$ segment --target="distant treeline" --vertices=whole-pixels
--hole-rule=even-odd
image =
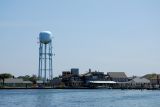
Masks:
[[[24,80],[25,81],[30,81],[34,83],[36,83],[36,82],[38,79],[39,78],[35,75],[29,76],[31,75],[27,75],[23,76],[19,76],[15,78],[19,78],[20,78]],[[0,75],[0,80],[2,80],[4,82],[5,79],[10,78],[14,78],[16,77],[15,76],[9,73],[3,73],[1,74]]]

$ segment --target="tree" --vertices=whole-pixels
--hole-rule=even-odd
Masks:
[[[21,78],[25,81],[30,81],[34,83],[35,84],[37,83],[35,82],[39,79],[38,78],[36,75],[28,76],[30,75],[26,75],[24,76],[20,76],[17,78]]]
[[[29,81],[31,77],[28,75],[24,75],[26,76],[20,76],[16,78],[20,78],[24,80],[25,81]]]
[[[149,79],[153,78],[157,78],[157,74],[155,73],[151,73],[153,74],[147,74],[142,77]]]
[[[33,75],[28,79],[31,81],[35,84],[36,84],[36,82],[38,79],[39,78],[35,75]]]
[[[3,87],[4,85],[4,83],[5,79],[15,77],[11,74],[7,73],[2,73],[4,74],[0,74],[0,80],[4,81],[3,82]]]

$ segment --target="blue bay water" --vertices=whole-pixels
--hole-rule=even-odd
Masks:
[[[159,107],[160,105],[160,91],[144,90],[118,90],[98,89],[80,89],[82,90],[76,89],[77,90],[69,89],[52,89],[38,90],[35,89],[31,90],[0,90],[0,107]]]

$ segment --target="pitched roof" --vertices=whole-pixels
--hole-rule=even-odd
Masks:
[[[5,79],[4,83],[23,83],[23,79],[13,78],[7,78],[9,79]]]
[[[150,83],[150,80],[149,80],[145,78],[141,78],[137,77],[138,78],[134,78],[134,79],[128,82],[132,83],[134,82],[135,83]]]
[[[113,78],[127,78],[126,74],[123,72],[108,72],[107,75]]]

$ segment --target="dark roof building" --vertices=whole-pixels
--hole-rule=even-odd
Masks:
[[[123,72],[108,72],[107,75],[109,80],[117,82],[127,82],[128,80],[128,79],[125,73]]]
[[[87,73],[83,75],[86,82],[89,81],[93,81],[104,80],[105,78],[104,72],[99,72],[95,71],[93,72],[87,72]]]
[[[62,81],[65,85],[67,87],[71,87],[74,88],[72,87],[76,88],[82,86],[83,81],[81,77],[80,75],[79,77],[79,69],[77,68],[72,68],[71,71],[63,71],[62,74]]]

